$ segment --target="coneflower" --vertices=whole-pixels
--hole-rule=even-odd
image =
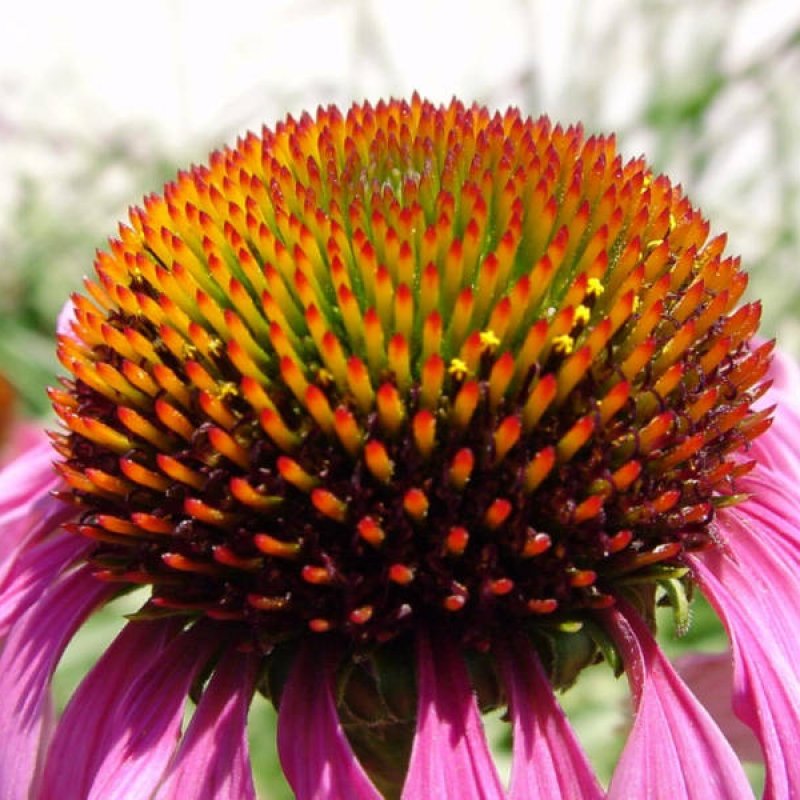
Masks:
[[[767,435],[773,409],[758,402],[768,387],[772,343],[753,344],[761,306],[740,302],[747,278],[681,191],[639,159],[623,161],[612,139],[455,102],[439,108],[417,99],[331,108],[247,136],[146,198],[95,262],[96,276],[70,301],[57,349],[68,374],[50,394],[63,429],[0,473],[0,521],[6,541],[0,566],[0,732],[0,795],[4,798],[254,798],[244,724],[253,692],[263,692],[279,709],[278,750],[297,798],[593,798],[605,796],[553,696],[600,660],[629,679],[637,715],[609,790],[609,798],[735,798],[752,796],[741,765],[721,731],[678,677],[653,640],[656,607],[671,606],[679,632],[688,625],[691,596],[698,587],[716,608],[731,637],[735,667],[734,706],[760,739],[767,766],[766,798],[789,798],[800,790],[799,645],[798,413],[796,393],[772,390],[778,424]],[[111,598],[144,586],[148,598],[76,691],[52,733],[48,724],[50,678],[67,643],[85,619]],[[480,712],[507,706],[515,744],[510,788],[502,788],[481,730]],[[198,708],[182,734],[185,700],[191,691]]]

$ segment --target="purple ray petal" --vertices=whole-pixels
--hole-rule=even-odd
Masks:
[[[37,765],[50,711],[50,680],[65,647],[87,615],[110,594],[110,588],[96,580],[86,568],[65,577],[53,585],[11,628],[0,658],[0,735],[3,745],[0,749],[0,797],[12,800],[27,798],[38,769]]]
[[[780,579],[786,578],[772,561],[747,561],[743,567],[738,566],[730,555],[714,552],[691,557],[696,579],[723,621],[731,639],[734,661],[734,711],[756,734],[761,744],[767,766],[767,777],[764,800],[782,800],[793,797],[800,784],[800,756],[797,751],[800,740],[800,681],[797,674],[797,661],[787,657],[787,653],[797,649],[797,641],[786,641],[787,630],[796,629],[796,595],[784,595],[780,583],[770,592],[753,576],[768,577],[770,571]],[[740,554],[744,549],[741,541],[734,546]]]
[[[562,800],[566,798],[581,798],[587,800],[602,798],[604,794],[579,743],[554,695],[543,669],[529,642],[521,638],[514,642],[513,648],[503,649],[500,654],[503,678],[509,697],[509,711],[514,733],[513,760],[509,796],[510,800]]]
[[[461,800],[484,800],[503,799],[505,795],[484,735],[481,719],[463,658],[456,645],[444,634],[431,639],[423,632],[417,636],[418,692],[418,712],[417,729],[411,755],[408,773],[402,796],[404,800],[426,800],[430,798],[457,798]]]
[[[772,554],[777,560],[793,566],[793,574],[800,572],[800,498],[797,494],[797,486],[800,479],[800,472],[786,475],[759,467],[736,487],[752,495],[743,505],[721,511],[718,518],[719,528],[723,534],[729,550],[734,553],[739,540],[751,547],[761,545],[763,552]],[[762,536],[761,531],[769,531],[769,537]],[[740,553],[736,558],[749,557]]]
[[[766,395],[770,401],[777,404],[774,413],[772,428],[753,442],[746,456],[757,460],[761,466],[778,475],[797,475],[800,471],[800,450],[797,445],[800,440],[800,409],[791,404],[794,399],[779,391],[772,390]]]
[[[757,739],[751,730],[740,721],[734,713],[732,705],[733,687],[733,671],[732,654],[728,651],[720,653],[690,653],[682,656],[675,661],[674,665],[679,675],[693,693],[703,704],[730,743],[741,760],[756,762],[763,762],[763,754]]]
[[[0,472],[0,518],[29,504],[43,495],[59,481],[58,477],[53,467],[53,462],[57,455],[48,439],[41,437],[26,452],[4,466]]]
[[[766,408],[774,406],[772,427],[753,442],[746,453],[746,457],[756,457],[760,466],[758,472],[763,475],[765,468],[781,476],[800,476],[800,367],[794,359],[775,351],[767,376],[772,382],[772,387],[758,403],[757,408]],[[796,490],[793,495],[797,503]]]
[[[772,475],[772,481],[758,494],[740,506],[722,511],[718,516],[719,531],[724,541],[722,552],[713,551],[698,557],[712,569],[723,584],[730,588],[734,586],[742,601],[759,606],[769,615],[776,653],[780,651],[790,664],[800,663],[800,618],[797,613],[796,599],[800,594],[800,524],[797,519],[790,519],[784,511],[777,512],[774,505],[783,502],[780,493],[782,479]],[[751,479],[747,485],[752,489],[755,484]]]
[[[796,359],[776,349],[773,354],[767,376],[773,383],[773,389],[785,392],[788,396],[793,398],[793,403],[796,408],[800,394],[800,366]]]
[[[105,753],[121,733],[109,730],[109,718],[124,688],[133,685],[135,681],[161,653],[180,628],[174,620],[129,622],[79,686],[64,711],[46,755],[41,784],[40,800],[82,800],[88,796],[92,782],[102,762]]]
[[[75,306],[70,298],[62,307],[59,313],[56,323],[56,334],[67,336],[75,338],[72,328],[72,323],[76,321]]]
[[[0,639],[4,637],[21,616],[55,583],[59,575],[91,545],[88,540],[62,532],[55,536],[28,548],[6,574],[5,579],[0,585]]]
[[[328,655],[317,646],[306,644],[296,655],[280,701],[277,735],[278,752],[286,776],[298,800],[331,800],[336,797],[351,800],[380,800],[380,795],[369,780],[352,750],[339,721],[333,694],[335,675],[334,665]]]
[[[164,782],[155,796],[155,800],[255,800],[256,796],[252,778],[246,731],[247,717],[256,679],[258,660],[254,657],[232,652],[223,657],[201,699],[175,758],[169,767]]]
[[[208,660],[216,644],[207,627],[199,624],[171,641],[168,646],[147,663],[141,665],[143,669],[133,681],[114,695],[105,715],[97,719],[93,734],[99,743],[98,765],[85,800],[129,800],[133,798],[149,798],[159,785],[172,758],[180,736],[185,704],[193,679]]]
[[[652,800],[734,800],[753,797],[748,781],[734,752],[705,709],[682,682],[635,611],[623,608],[606,612],[604,617],[622,656],[631,687],[636,711],[633,727],[613,776],[609,792],[609,800],[629,800],[634,797]]]
[[[0,472],[0,557],[0,585],[18,557],[22,554],[29,543],[35,541],[56,528],[64,521],[74,514],[74,510],[50,496],[49,492],[60,485],[60,480],[54,471],[52,464],[55,454],[49,441],[40,439],[33,447],[6,465]]]

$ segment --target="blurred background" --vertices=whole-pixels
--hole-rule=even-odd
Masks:
[[[751,273],[750,296],[764,299],[764,332],[800,356],[800,5],[779,0],[492,0],[259,0],[139,0],[135,3],[30,0],[5,6],[0,27],[0,370],[17,389],[19,412],[31,416],[48,413],[44,390],[56,371],[52,334],[58,309],[92,266],[94,252],[145,192],[156,191],[181,167],[204,160],[210,150],[286,115],[325,104],[419,93],[441,102],[454,95],[498,108],[512,104],[535,116],[544,113],[563,123],[582,121],[589,132],[617,132],[621,151],[631,157],[644,153],[653,165],[679,182],[711,221],[714,232],[728,231],[730,252],[741,254]],[[564,699],[602,773],[607,775],[622,742],[625,687],[592,675]],[[253,710],[254,756],[264,798],[289,798],[273,759],[271,717],[263,704]],[[67,655],[58,683],[63,697],[114,629],[111,622],[88,629]],[[701,606],[687,644],[713,650],[725,641]]]

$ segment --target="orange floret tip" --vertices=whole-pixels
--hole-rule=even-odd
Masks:
[[[379,481],[383,483],[388,483],[391,479],[395,466],[388,453],[384,444],[377,440],[372,440],[367,442],[364,448],[364,456],[366,465],[374,477]]]
[[[429,500],[423,491],[416,488],[412,488],[407,491],[403,497],[403,509],[414,519],[420,521],[426,516],[429,506]]]

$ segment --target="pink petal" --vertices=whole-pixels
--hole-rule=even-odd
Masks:
[[[731,639],[734,661],[734,684],[733,707],[740,719],[753,729],[761,744],[767,767],[764,800],[781,800],[795,796],[800,783],[800,758],[797,750],[800,739],[800,681],[797,674],[796,660],[786,656],[797,650],[797,641],[786,640],[787,634],[796,636],[797,594],[784,594],[785,586],[778,585],[772,591],[755,576],[767,578],[770,571],[783,581],[786,576],[771,562],[747,561],[740,568],[729,554],[714,551],[691,557],[695,578],[723,621]],[[744,549],[741,542],[735,542],[736,550],[741,553]]]
[[[800,380],[798,365],[777,353],[767,376],[775,382],[762,403],[776,403],[774,425],[753,444],[746,455],[757,457],[758,467],[737,484],[737,489],[753,495],[744,504],[720,513],[717,519],[723,547],[690,557],[694,576],[726,625],[733,652],[733,709],[740,719],[753,729],[761,744],[768,769],[764,798],[772,800],[794,797],[800,782],[800,760],[796,749],[800,738],[800,682],[796,666],[800,661],[800,618],[797,613],[797,599],[800,595]]]
[[[0,639],[5,636],[18,619],[32,606],[57,579],[60,574],[83,553],[90,545],[89,541],[67,533],[61,533],[34,546],[27,548],[8,570],[4,580],[0,582]]]
[[[505,687],[509,695],[509,711],[513,728],[513,758],[509,800],[561,800],[565,798],[581,798],[587,800],[602,798],[604,794],[580,745],[553,693],[543,669],[529,642],[521,638],[514,643],[514,648],[504,649],[500,655]]]
[[[757,739],[751,730],[747,727],[735,716],[732,705],[733,689],[733,658],[731,652],[727,651],[722,653],[692,653],[682,656],[675,661],[674,665],[678,674],[692,692],[702,703],[730,743],[740,759],[755,762],[763,762],[763,755]]]
[[[755,457],[760,465],[758,472],[762,477],[770,473],[785,476],[800,476],[800,367],[794,360],[777,351],[773,357],[767,377],[772,381],[772,387],[758,403],[759,409],[774,406],[772,427],[754,441],[746,453],[746,457]],[[795,482],[793,494],[795,503],[799,501]]]
[[[408,774],[402,795],[403,800],[426,800],[430,798],[458,798],[462,800],[491,800],[505,795],[484,735],[480,715],[463,658],[456,645],[444,634],[431,639],[422,631],[417,637],[418,693],[418,710],[417,729],[410,760]]]
[[[752,797],[750,786],[739,762],[730,746],[703,707],[682,682],[635,611],[624,609],[606,612],[605,619],[622,656],[631,687],[636,710],[633,727],[614,774],[609,791],[609,800],[629,800],[634,797],[652,800],[733,800]]]
[[[46,437],[37,437],[33,445],[17,458],[0,468],[0,516],[11,513],[37,499],[43,495],[58,482],[58,477],[53,468],[53,462],[57,455]]]
[[[96,580],[86,568],[56,582],[12,627],[0,657],[0,738],[4,744],[0,751],[0,797],[14,800],[27,797],[38,770],[37,763],[50,709],[50,681],[63,650],[83,620],[110,592],[109,587]]]
[[[17,558],[28,544],[54,529],[71,515],[75,512],[48,494],[60,484],[60,480],[53,470],[52,464],[55,453],[48,441],[39,441],[35,446],[0,470],[0,572],[0,583]]]
[[[258,662],[256,658],[232,652],[222,659],[201,699],[176,756],[169,768],[164,782],[156,795],[156,800],[255,800],[256,795],[252,779],[246,731],[247,717],[256,679]]]
[[[43,771],[39,800],[82,800],[88,796],[92,782],[102,762],[104,754],[120,734],[108,729],[109,716],[119,700],[123,688],[133,685],[137,679],[162,652],[180,628],[173,619],[150,621],[138,621],[128,623],[79,686],[65,709],[48,750]]]
[[[118,689],[103,715],[95,721],[95,727],[91,734],[99,743],[97,756],[98,766],[85,800],[130,800],[134,798],[149,798],[159,785],[172,758],[180,735],[185,704],[191,684],[198,672],[207,662],[216,644],[207,627],[197,624],[174,640],[150,661],[140,664],[142,670],[132,682]]]
[[[800,366],[795,359],[779,350],[775,350],[767,376],[773,383],[773,389],[784,392],[789,397],[794,398],[795,406],[800,398]]]
[[[733,536],[725,536],[729,549],[735,546],[740,538],[749,543],[761,543],[769,547],[774,555],[790,562],[796,567],[800,566],[800,498],[797,494],[797,487],[800,480],[800,473],[775,473],[759,466],[736,486],[752,496],[743,504],[721,512],[717,523],[723,534],[733,524],[739,531]],[[768,529],[770,537],[766,538],[760,532]]]
[[[277,735],[277,746],[284,772],[298,800],[332,800],[336,797],[351,800],[380,800],[380,795],[369,780],[350,747],[338,718],[333,693],[335,666],[329,656],[318,647],[306,644],[296,655],[280,701]]]
[[[697,557],[713,570],[718,578],[729,590],[736,586],[735,592],[740,602],[763,607],[775,636],[774,646],[791,664],[800,663],[800,617],[797,613],[796,599],[800,594],[800,544],[800,526],[797,520],[790,520],[769,505],[775,501],[775,492],[781,483],[775,477],[770,487],[740,506],[721,512],[718,516],[719,533],[724,540],[722,551],[711,551]]]
[[[800,440],[800,411],[796,403],[796,397],[772,388],[765,397],[765,401],[776,405],[773,415],[773,423],[771,428],[755,440],[746,452],[744,457],[755,458],[761,464],[779,474],[797,474],[800,470],[800,450],[797,445]]]
[[[56,322],[56,333],[59,335],[74,337],[72,330],[72,323],[76,321],[75,308],[74,304],[71,299],[63,305]]]

